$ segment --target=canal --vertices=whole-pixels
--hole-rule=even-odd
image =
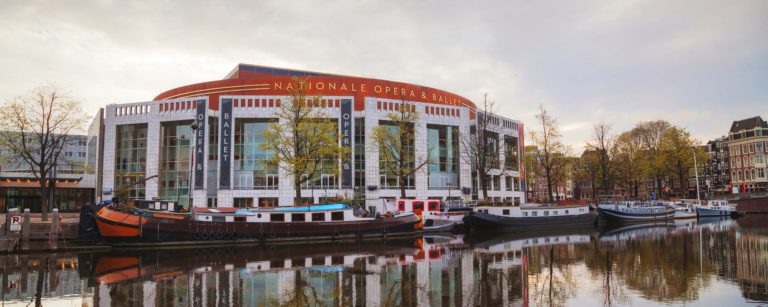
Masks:
[[[768,215],[752,215],[735,220],[729,219],[693,220],[651,224],[607,225],[584,229],[519,233],[474,233],[470,235],[432,235],[375,242],[353,242],[332,244],[235,246],[214,248],[123,250],[95,253],[85,252],[42,255],[0,255],[3,305],[86,306],[301,306],[310,305],[339,306],[504,306],[508,305],[535,306],[636,306],[659,305],[720,306],[759,305],[768,303]]]

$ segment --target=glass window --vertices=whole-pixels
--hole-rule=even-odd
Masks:
[[[332,221],[343,221],[344,219],[344,212],[338,211],[340,212],[333,212],[331,213],[331,217]]]
[[[280,213],[272,213],[270,216],[270,221],[275,222],[281,222],[285,221],[285,219],[284,214]]]
[[[194,138],[191,127],[192,121],[180,121],[178,122],[165,122],[161,124],[160,165],[159,180],[159,195],[161,199],[169,201],[175,201],[182,207],[189,208],[191,166],[190,162]]]
[[[389,155],[385,154],[385,146],[382,145],[379,149],[379,153],[380,185],[382,189],[399,189],[402,185],[407,189],[411,189],[415,188],[415,175],[406,176],[405,182],[400,182],[400,178],[397,174],[401,165],[394,157],[397,153],[397,149]],[[411,168],[415,167],[415,163],[414,159],[415,153],[415,149],[412,141],[403,145],[403,152],[408,153],[405,158],[406,160],[401,164],[407,168]],[[399,127],[388,121],[380,121],[379,125],[389,129],[392,135],[400,135]],[[413,127],[408,128],[413,130]],[[398,147],[399,145],[394,146]]]
[[[259,207],[274,207],[278,206],[278,198],[266,197],[261,197],[263,198],[259,198]]]
[[[457,126],[432,125],[428,125],[427,128],[428,155],[429,159],[428,169],[429,175],[429,188],[434,189],[440,189],[457,188],[459,185],[458,177],[459,149],[459,135]]]
[[[518,171],[519,169],[519,143],[517,137],[509,136],[505,136],[504,140],[505,158],[505,167],[507,170]]]
[[[135,184],[137,182],[144,180],[146,176],[147,132],[147,124],[134,124],[132,125],[117,125],[115,168],[115,194],[119,193],[122,188],[128,190],[128,197],[131,199],[145,199],[145,183]]]
[[[312,213],[312,221],[325,221],[325,213]]]
[[[234,201],[234,207],[237,208],[248,208],[253,207],[253,198],[234,198],[233,203]]]
[[[291,221],[294,222],[304,222],[305,220],[305,214],[303,213],[295,213],[291,214]]]
[[[365,143],[365,120],[362,118],[356,118],[354,125],[354,190],[356,199],[364,199],[365,197],[366,186],[365,163],[366,150]]]
[[[279,181],[278,170],[277,164],[272,160],[274,153],[263,149],[264,139],[264,132],[267,128],[269,123],[269,119],[236,119],[235,123],[234,146],[234,183],[235,189],[277,189]]]
[[[508,209],[503,209],[502,214],[504,215],[508,215],[510,214],[510,210]]]

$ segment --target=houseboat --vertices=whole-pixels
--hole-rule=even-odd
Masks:
[[[701,205],[697,206],[696,211],[697,216],[701,217],[714,216],[729,216],[737,214],[736,205],[732,204],[725,200],[711,200],[705,205]]]
[[[696,218],[697,214],[696,209],[697,205],[693,203],[680,202],[674,205],[675,210],[674,219]]]
[[[590,211],[588,205],[563,206],[551,206],[535,204],[524,204],[519,206],[509,205],[496,206],[494,205],[479,205],[472,210],[465,218],[465,224],[470,228],[474,230],[519,229],[525,229],[559,227],[565,227],[582,226],[596,223],[596,214]]]
[[[126,212],[106,206],[96,209],[94,215],[99,232],[103,238],[121,241],[148,241],[157,242],[182,241],[227,240],[243,239],[248,240],[262,240],[288,238],[328,238],[355,237],[404,233],[410,233],[419,228],[421,220],[415,214],[407,212],[371,217],[355,215],[352,207],[341,203],[335,204],[292,207],[254,208],[245,209],[231,208],[197,208],[192,213],[183,213],[146,209],[136,209]]]
[[[646,221],[671,219],[675,218],[675,207],[668,203],[664,202],[626,201],[614,204],[600,204],[596,207],[599,214],[608,220],[621,221]]]

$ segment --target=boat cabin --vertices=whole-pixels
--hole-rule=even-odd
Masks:
[[[413,212],[421,217],[423,212],[440,212],[441,208],[440,200],[425,200],[405,199],[401,199],[397,201],[397,210],[401,212]]]

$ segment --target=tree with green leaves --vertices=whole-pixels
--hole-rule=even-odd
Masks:
[[[82,109],[80,102],[64,94],[61,89],[51,85],[46,85],[35,88],[25,95],[13,99],[0,106],[0,126],[3,130],[0,134],[0,145],[10,151],[14,157],[18,158],[28,165],[40,188],[40,196],[42,203],[42,221],[48,221],[48,212],[52,206],[51,184],[56,175],[54,170],[66,145],[75,141],[72,137],[73,132],[81,130],[88,118]]]
[[[665,158],[668,171],[677,178],[680,187],[679,196],[684,197],[688,189],[688,176],[694,165],[694,151],[697,156],[699,165],[706,165],[708,156],[700,146],[699,142],[691,137],[690,133],[686,129],[673,126],[665,131],[663,137],[661,144],[661,149]]]
[[[666,165],[667,161],[662,150],[662,144],[665,133],[672,125],[668,122],[664,120],[658,120],[647,122],[641,122],[633,129],[633,133],[637,133],[641,141],[643,157],[643,163],[646,173],[650,179],[654,181],[656,197],[660,197],[663,189],[662,185],[668,174],[668,169]]]
[[[371,136],[371,144],[379,153],[379,162],[380,172],[386,176],[394,175],[398,180],[398,184],[400,191],[400,198],[405,198],[409,180],[418,172],[422,170],[429,162],[428,157],[417,156],[415,150],[415,126],[419,120],[419,115],[415,110],[415,106],[402,100],[395,108],[395,110],[386,115],[386,120],[380,121],[378,125],[374,127]]]
[[[615,173],[617,181],[628,191],[629,196],[634,198],[638,197],[640,184],[642,180],[646,177],[646,164],[644,159],[643,144],[639,132],[634,129],[629,131],[624,132],[618,136],[614,145],[615,157]]]
[[[280,104],[279,109],[276,113],[278,120],[270,123],[264,133],[265,140],[262,149],[274,153],[269,159],[269,163],[274,163],[288,174],[293,182],[295,193],[294,204],[298,206],[301,202],[302,184],[316,179],[323,172],[339,173],[339,160],[347,157],[350,149],[340,145],[337,120],[331,119],[320,105],[320,97],[307,94],[306,79],[293,79],[297,86],[290,94],[290,101],[286,101]]]

